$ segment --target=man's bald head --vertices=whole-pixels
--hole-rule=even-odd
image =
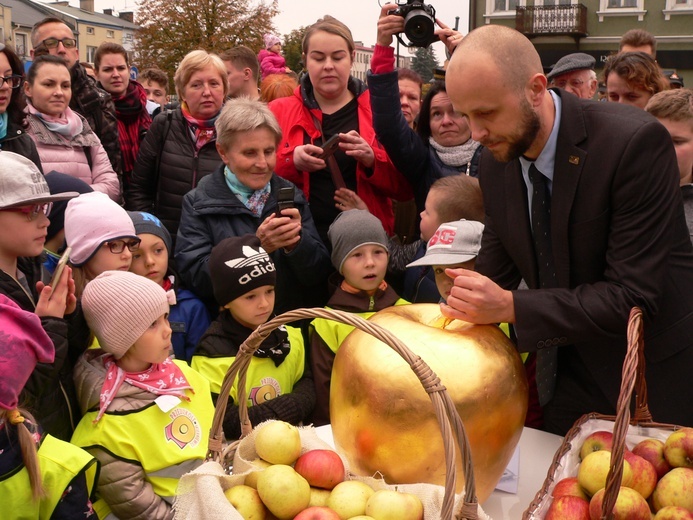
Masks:
[[[465,74],[471,64],[478,64],[480,60],[485,60],[498,70],[498,80],[504,83],[506,87],[518,90],[523,89],[530,78],[537,73],[544,73],[539,55],[529,39],[518,31],[504,26],[496,25],[488,25],[476,29],[469,33],[462,41],[452,56],[446,75]]]

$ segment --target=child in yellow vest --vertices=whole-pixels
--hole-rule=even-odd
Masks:
[[[207,381],[183,362],[169,358],[172,332],[168,322],[169,305],[166,291],[153,281],[130,272],[106,271],[87,283],[82,296],[82,305],[87,322],[99,341],[100,349],[89,349],[78,361],[73,374],[83,415],[71,441],[93,454],[101,463],[97,500],[94,507],[100,519],[124,518],[173,519],[172,503],[180,476],[201,464],[206,456],[214,409]]]
[[[379,310],[395,305],[408,304],[384,281],[388,263],[388,237],[379,219],[366,210],[352,209],[339,214],[329,228],[328,237],[332,246],[331,260],[338,272],[331,282],[338,286],[325,307],[355,313],[366,319]],[[332,367],[335,355],[344,338],[352,331],[354,327],[317,317],[310,325],[311,343],[310,355],[316,391],[316,406],[312,418],[313,423],[317,426],[329,423],[329,396]]]
[[[274,264],[255,235],[248,235],[224,239],[211,250],[209,266],[215,297],[222,309],[203,336],[192,358],[191,366],[208,379],[214,400],[218,397],[224,376],[246,338],[258,327],[270,319],[274,312],[276,275]],[[249,419],[255,425],[265,420],[277,419],[297,425],[307,418],[314,406],[315,398],[312,378],[305,364],[304,340],[300,329],[292,327],[281,327],[271,332],[258,349],[251,360],[246,375],[246,385]],[[232,387],[224,418],[223,428],[226,439],[238,439],[241,433],[238,406],[238,379]]]
[[[42,327],[40,318],[35,314],[23,310],[13,301],[0,293],[0,395],[0,495],[5,518],[57,519],[96,518],[92,509],[91,498],[98,470],[98,462],[84,450],[42,432],[35,420],[25,411],[18,408],[19,395],[38,363],[54,363],[55,351],[52,341]]]

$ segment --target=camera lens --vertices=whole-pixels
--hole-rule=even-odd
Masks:
[[[404,32],[411,43],[417,46],[426,47],[432,42],[434,34],[434,21],[432,17],[426,13],[419,10],[414,10],[409,13],[405,19]]]

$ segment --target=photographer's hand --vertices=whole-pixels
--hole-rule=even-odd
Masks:
[[[395,4],[389,3],[382,6],[381,11],[377,25],[377,37],[376,44],[386,47],[391,45],[393,41],[393,36],[403,31],[404,29],[404,17],[397,15],[391,15],[387,13],[399,7]]]
[[[445,45],[448,52],[451,56],[458,44],[462,42],[463,36],[459,31],[452,29],[438,19],[436,19],[436,24],[441,28],[435,30],[435,33]]]

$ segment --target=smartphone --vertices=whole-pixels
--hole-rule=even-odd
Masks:
[[[335,134],[325,142],[322,146],[323,151],[318,157],[324,160],[334,154],[339,148],[339,143],[341,140],[339,134]]]
[[[53,274],[48,284],[53,288],[59,281],[62,275],[64,269],[69,259],[72,249],[71,247],[67,247],[60,258],[57,264]]]
[[[282,215],[281,214],[283,210],[293,208],[294,206],[295,187],[292,186],[280,188],[277,197],[278,215]]]

